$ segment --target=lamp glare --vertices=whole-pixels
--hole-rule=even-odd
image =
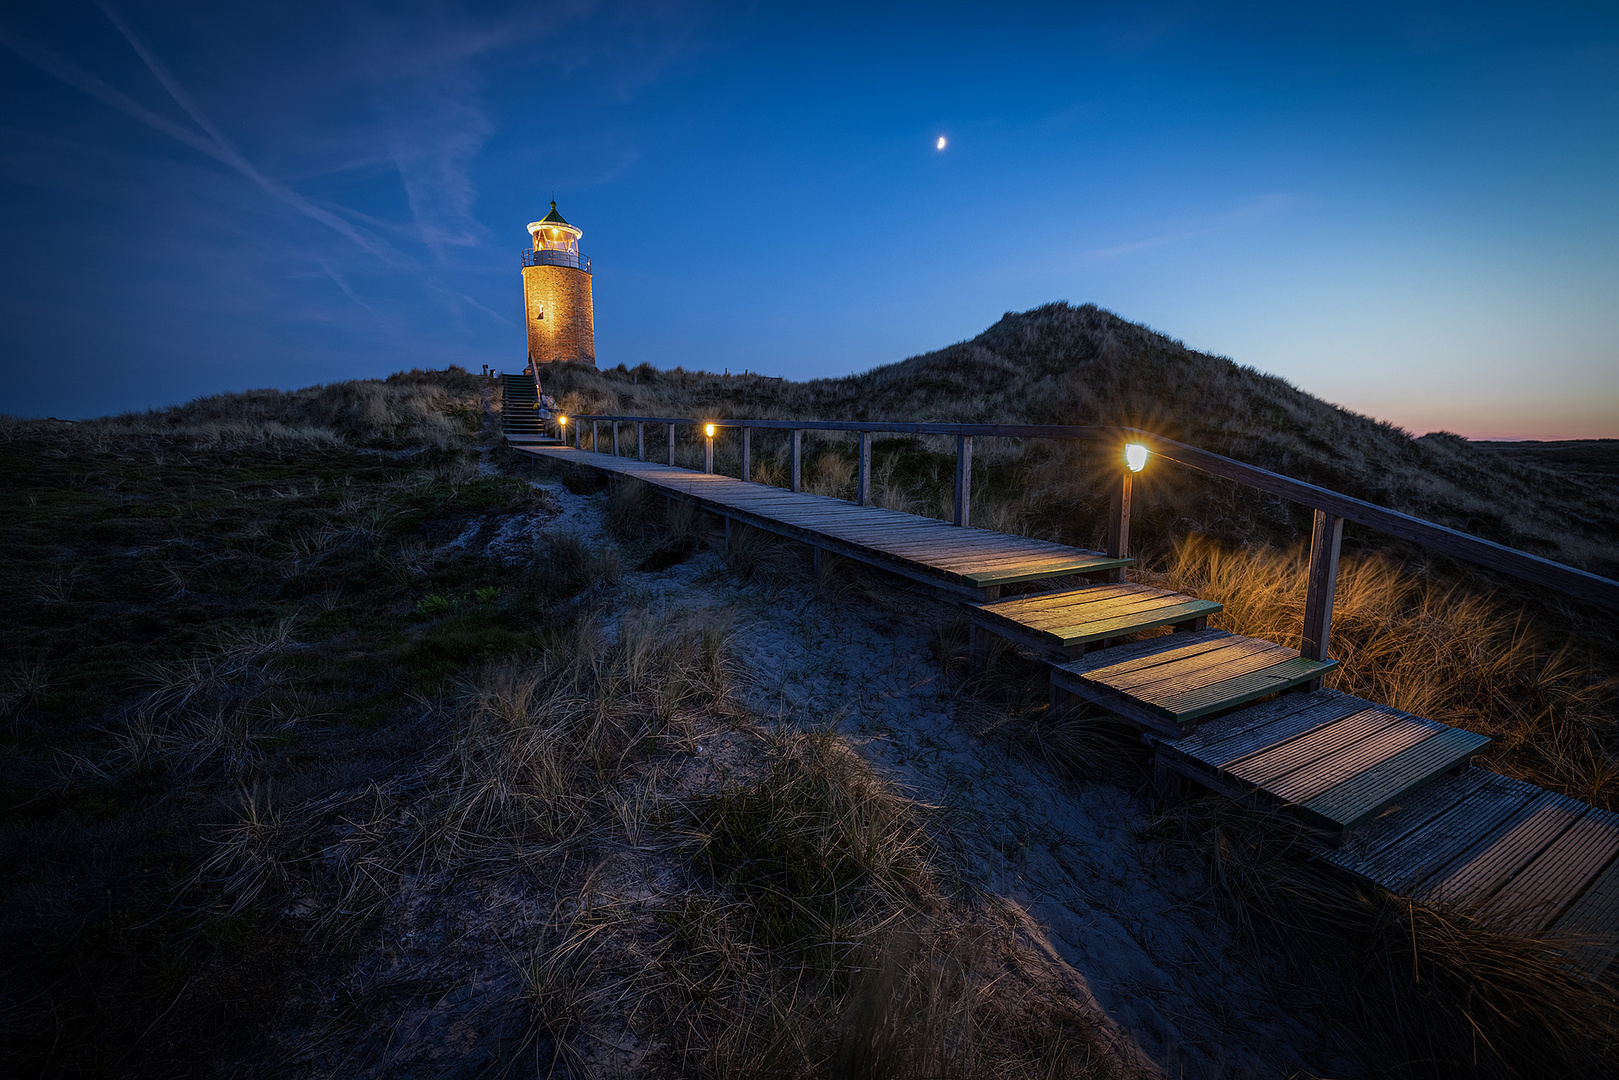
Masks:
[[[1148,457],[1148,448],[1141,444],[1132,443],[1127,445],[1125,449],[1125,458],[1128,468],[1133,472],[1141,472],[1145,465]]]
[[[568,419],[566,415],[560,415],[558,418],[558,422],[560,426],[566,426]]]
[[[713,438],[715,434],[715,424],[708,424],[706,427],[706,436],[709,438]]]

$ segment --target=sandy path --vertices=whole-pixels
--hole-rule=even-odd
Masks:
[[[855,600],[835,605],[818,598],[808,577],[783,584],[739,584],[714,552],[706,550],[665,572],[624,574],[625,602],[731,612],[736,652],[748,671],[747,702],[758,714],[809,725],[837,722],[880,767],[923,802],[942,807],[964,882],[1021,908],[1117,1025],[1168,1077],[1268,1077],[1294,1074],[1343,1075],[1354,1067],[1325,1056],[1308,1003],[1286,1002],[1233,946],[1231,932],[1204,898],[1204,874],[1145,835],[1153,810],[1144,796],[1107,783],[1079,785],[1058,779],[1039,763],[976,737],[961,715],[984,707],[961,695],[957,680],[944,673],[928,648],[951,609],[920,597],[906,601],[903,621]],[[611,544],[602,526],[605,495],[580,496],[555,483],[545,483],[561,510],[545,529],[573,531],[592,543]]]

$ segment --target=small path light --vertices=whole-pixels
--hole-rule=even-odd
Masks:
[[[708,422],[705,427],[705,473],[714,473],[714,440],[716,425]]]
[[[1144,467],[1148,458],[1148,451],[1147,446],[1133,442],[1125,447],[1125,461],[1131,472],[1140,472]]]

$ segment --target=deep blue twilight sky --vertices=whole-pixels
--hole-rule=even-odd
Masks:
[[[202,4],[193,0],[8,0],[0,6],[0,412],[81,416],[155,406],[225,389],[300,385],[450,363],[518,370],[524,362],[519,254],[553,193],[594,261],[598,361],[756,370],[799,378],[860,370],[971,337],[1003,314],[1057,300],[1089,302],[1418,433],[1443,428],[1478,437],[1619,437],[1619,4],[1009,4],[437,3]]]

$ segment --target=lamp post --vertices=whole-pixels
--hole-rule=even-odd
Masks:
[[[1124,468],[1120,473],[1120,482],[1113,492],[1110,509],[1107,553],[1111,559],[1129,559],[1130,533],[1130,521],[1133,481],[1133,476],[1144,468],[1148,457],[1147,446],[1133,442],[1124,448]],[[1119,567],[1110,572],[1111,581],[1121,582],[1125,581],[1125,568]]]
[[[714,470],[714,439],[717,425],[708,422],[705,426],[705,473],[713,474]]]

